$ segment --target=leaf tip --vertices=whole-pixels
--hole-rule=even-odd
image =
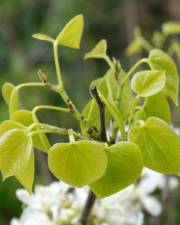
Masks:
[[[46,41],[53,43],[54,41],[54,39],[49,36],[45,34],[40,33],[36,33],[32,35],[32,37],[39,40]]]

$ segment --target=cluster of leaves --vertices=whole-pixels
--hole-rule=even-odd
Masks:
[[[85,59],[94,58],[102,59],[106,61],[109,68],[104,76],[92,82],[90,86],[90,90],[96,90],[96,99],[92,93],[92,100],[90,100],[81,112],[77,109],[65,90],[61,73],[58,55],[58,48],[62,46],[78,49],[80,46],[84,23],[82,15],[78,15],[69,22],[55,39],[44,34],[34,34],[33,37],[37,39],[49,42],[53,47],[55,65],[58,83],[56,84],[49,83],[47,78],[41,70],[39,74],[41,82],[35,83],[26,83],[15,86],[9,83],[5,83],[2,88],[2,94],[9,108],[9,119],[1,123],[0,128],[0,170],[4,179],[14,175],[25,188],[31,191],[34,178],[34,148],[35,148],[48,154],[48,163],[50,171],[59,179],[67,183],[76,187],[81,187],[87,184],[97,197],[105,197],[117,192],[135,182],[140,177],[142,169],[144,166],[156,171],[167,174],[173,174],[180,175],[180,139],[170,127],[171,119],[171,115],[167,98],[168,96],[177,106],[178,102],[178,93],[179,81],[176,66],[172,58],[160,49],[155,49],[151,50],[148,57],[140,60],[126,73],[121,66],[120,61],[107,55],[107,45],[105,40],[100,40],[93,49],[85,54]],[[47,88],[57,93],[64,101],[67,107],[63,108],[58,106],[46,105],[38,105],[30,111],[20,108],[19,94],[21,88],[31,87],[31,86]],[[36,114],[38,110],[48,110],[55,110],[69,114],[76,118],[80,126],[80,131],[79,133],[71,129],[62,128],[44,123],[40,123]],[[45,133],[55,133],[69,136],[69,143],[57,143],[51,146]],[[136,72],[137,68],[144,63],[148,65],[149,69]],[[102,111],[105,105],[105,118],[102,118]],[[103,131],[105,136],[103,139],[101,135]],[[100,101],[102,107],[101,109],[98,101]]]
[[[132,55],[140,53],[144,51],[149,52],[154,48],[164,49],[170,56],[176,55],[179,61],[180,59],[180,44],[178,38],[179,33],[180,35],[180,22],[169,21],[168,22],[164,22],[161,27],[161,30],[155,30],[152,34],[152,35],[149,41],[144,37],[143,36],[140,27],[135,27],[134,32],[134,38],[127,48],[126,51],[127,56],[132,56]]]

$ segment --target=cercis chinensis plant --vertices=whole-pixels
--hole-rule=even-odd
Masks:
[[[48,42],[52,45],[58,84],[49,83],[44,73],[40,72],[41,82],[19,84],[15,86],[9,83],[5,83],[2,88],[2,94],[9,108],[9,119],[2,122],[0,126],[0,170],[4,179],[13,176],[31,193],[34,176],[34,147],[48,155],[48,165],[51,172],[60,180],[75,187],[89,186],[90,192],[81,221],[84,225],[95,196],[101,198],[109,196],[136,182],[140,176],[143,166],[161,173],[180,175],[180,139],[171,128],[171,115],[167,97],[178,106],[178,91],[179,81],[176,66],[172,58],[160,49],[152,49],[147,58],[142,58],[126,73],[118,60],[107,55],[107,45],[104,39],[99,41],[94,48],[85,55],[85,59],[96,58],[105,60],[109,68],[104,76],[92,82],[90,88],[92,98],[80,113],[66,92],[63,82],[58,55],[58,48],[62,46],[79,49],[84,23],[82,14],[70,20],[55,39],[44,34],[33,34],[34,38]],[[30,111],[19,107],[19,94],[20,90],[28,87],[47,88],[57,93],[63,100],[68,107],[64,108],[50,105],[38,105]],[[69,114],[76,118],[79,123],[80,130],[67,129],[38,122],[37,111],[49,109]],[[51,133],[69,136],[69,143],[57,143],[51,146],[45,133]],[[140,64],[148,64],[148,69],[138,71]]]

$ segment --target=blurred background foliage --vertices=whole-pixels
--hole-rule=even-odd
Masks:
[[[89,84],[93,79],[102,75],[106,71],[107,67],[104,62],[96,60],[83,61],[83,56],[85,52],[93,47],[96,42],[103,38],[107,39],[108,45],[108,52],[110,55],[120,59],[124,68],[128,69],[138,56],[128,58],[125,54],[125,49],[130,41],[133,39],[133,29],[136,25],[140,26],[145,37],[150,37],[154,29],[159,29],[162,23],[169,20],[180,21],[180,0],[78,0],[0,0],[0,85],[7,81],[17,84],[21,82],[38,81],[37,73],[38,69],[43,69],[47,75],[48,79],[53,82],[56,79],[51,48],[50,44],[33,39],[31,34],[40,32],[56,36],[66,22],[75,15],[80,13],[84,14],[85,20],[85,30],[80,51],[76,51],[72,49],[61,48],[60,53],[64,81],[68,92],[78,107],[82,109],[88,99],[90,99],[90,95],[88,90]],[[20,212],[20,206],[15,197],[15,191],[19,186],[13,178],[0,183],[0,225],[7,225],[12,217],[17,216]],[[30,109],[37,104],[42,104],[63,105],[61,99],[53,93],[45,90],[29,89],[21,92],[22,104]],[[43,112],[40,116],[42,120],[68,127],[72,126],[76,127],[75,121],[61,114],[53,112]],[[44,164],[38,166],[38,182],[44,183],[48,183],[52,178]],[[180,225],[180,206],[171,208],[171,223],[167,222],[167,225]],[[0,102],[0,120],[2,121],[8,117],[7,109],[1,97]],[[176,113],[176,126],[180,125],[179,108]],[[40,162],[44,161],[43,157],[40,153],[36,159]]]

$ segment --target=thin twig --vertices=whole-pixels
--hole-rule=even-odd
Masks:
[[[92,87],[94,88],[90,88],[92,89],[90,90],[92,95],[96,101],[96,102],[98,106],[100,117],[100,127],[101,125],[100,133],[101,141],[106,142],[107,142],[106,128],[105,121],[105,105],[101,100],[98,94],[97,88],[96,87]]]
[[[107,142],[106,128],[105,121],[105,105],[101,100],[98,94],[97,88],[96,87],[92,87],[90,91],[95,100],[97,104],[99,109],[100,121],[101,127],[100,131],[100,135],[101,141],[106,142]],[[96,199],[96,197],[92,191],[89,191],[89,193],[83,210],[80,218],[79,223],[82,225],[86,225],[88,222],[89,217]]]

